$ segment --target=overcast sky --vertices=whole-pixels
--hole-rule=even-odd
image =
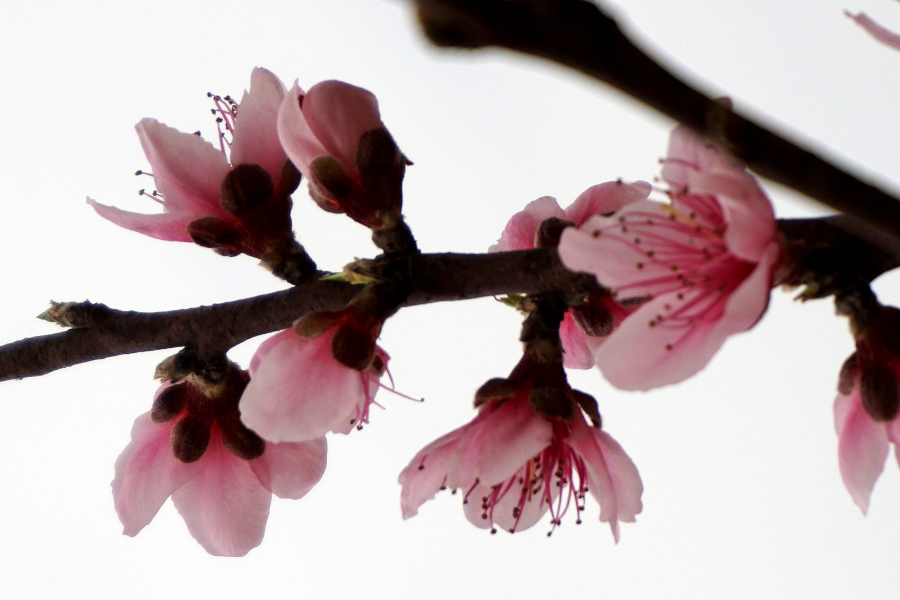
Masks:
[[[115,460],[128,441],[133,420],[151,407],[154,365],[174,351],[145,353],[82,365],[33,380],[0,383],[0,583],[9,598],[254,598],[572,598],[896,598],[900,575],[900,475],[892,456],[875,489],[868,517],[862,517],[839,479],[832,411],[838,369],[853,347],[847,328],[827,301],[800,304],[776,290],[767,314],[753,331],[731,339],[705,370],[684,384],[647,393],[616,392],[594,371],[572,373],[572,385],[598,397],[605,426],[635,461],[645,482],[644,511],[615,544],[591,499],[581,527],[568,518],[549,540],[546,521],[525,532],[492,536],[465,521],[459,496],[440,494],[407,523],[400,519],[398,473],[424,444],[473,418],[472,393],[483,381],[506,375],[520,357],[518,314],[491,299],[405,309],[389,321],[381,337],[398,390],[427,400],[423,405],[382,393],[366,430],[329,439],[328,469],[321,483],[302,501],[274,500],[264,543],[241,560],[207,556],[169,502],[137,538],[123,537],[109,490]],[[153,203],[136,193],[149,182],[132,174],[147,165],[133,127],[143,117],[153,117],[184,131],[215,134],[207,91],[240,97],[254,66],[268,67],[290,85],[338,78],[375,92],[387,127],[415,165],[406,172],[405,213],[423,251],[481,252],[495,242],[509,217],[535,198],[552,194],[565,207],[587,186],[619,178],[652,180],[673,124],[594,82],[554,66],[498,50],[475,54],[431,49],[418,33],[407,3],[397,0],[336,0],[155,2],[6,2],[0,27],[3,132],[0,136],[0,187],[4,211],[0,226],[0,343],[58,330],[34,318],[49,302],[91,300],[125,310],[169,310],[242,298],[285,287],[247,257],[225,259],[193,245],[157,241],[114,227],[85,205],[85,196],[129,210],[153,210]],[[714,1],[625,0],[610,6],[641,41],[694,82],[893,190],[900,189],[900,55],[870,39],[841,12],[860,9],[900,30],[900,5],[884,0]],[[294,229],[320,267],[335,270],[355,258],[375,255],[367,230],[338,215],[324,214],[307,198],[304,185],[295,195]],[[823,214],[821,208],[765,182],[779,216]],[[876,283],[883,302],[900,304],[900,278],[891,273]],[[231,358],[246,366],[260,338],[236,347]]]

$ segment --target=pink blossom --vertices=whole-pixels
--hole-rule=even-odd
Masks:
[[[900,462],[900,312],[897,308],[879,305],[877,301],[862,305],[850,315],[851,327],[856,343],[856,350],[845,362],[841,370],[838,386],[839,393],[834,404],[835,427],[839,438],[839,464],[843,480],[854,501],[865,515],[869,505],[869,500],[876,481],[883,469],[890,443],[894,444],[898,462]]]
[[[225,556],[243,556],[262,541],[272,496],[300,499],[320,480],[326,465],[326,441],[322,437],[301,443],[263,443],[265,449],[248,452],[246,428],[242,434],[236,422],[236,413],[228,412],[212,417],[198,418],[197,393],[187,393],[190,398],[174,417],[160,404],[172,399],[172,385],[166,383],[158,390],[153,411],[136,418],[131,441],[117,460],[112,486],[116,509],[126,535],[134,536],[149,523],[169,496],[186,523],[191,534],[209,554]],[[212,410],[221,412],[219,405]],[[177,386],[191,386],[183,382]]]
[[[319,437],[330,431],[346,434],[368,422],[369,409],[378,390],[380,378],[386,368],[389,357],[381,348],[376,347],[376,356],[371,365],[362,372],[348,367],[337,361],[332,352],[332,341],[339,328],[335,323],[324,331],[309,337],[302,336],[293,328],[278,333],[261,344],[250,364],[251,381],[241,399],[240,406],[243,421],[265,439],[273,441],[302,441]]]
[[[893,444],[898,463],[900,463],[900,417],[895,417],[892,421],[882,422],[874,420],[862,406],[860,388],[857,381],[849,395],[840,394],[835,398],[834,409],[835,428],[839,438],[838,454],[840,471],[844,484],[856,505],[866,514],[874,485],[883,470],[889,451],[889,444]]]
[[[550,512],[552,528],[558,526],[567,510],[574,508],[578,524],[584,507],[585,494],[589,491],[600,506],[600,520],[609,523],[616,541],[619,536],[618,521],[633,522],[642,508],[641,497],[643,488],[637,469],[616,441],[598,427],[589,426],[579,411],[570,423],[535,413],[528,400],[529,388],[520,388],[512,397],[482,404],[474,420],[429,444],[418,453],[400,475],[402,515],[406,519],[416,515],[420,506],[443,489],[462,490],[465,516],[476,526],[494,531],[495,524],[510,532],[524,530],[536,524],[545,513]]]
[[[856,22],[869,34],[875,39],[880,42],[895,49],[900,50],[900,35],[889,30],[874,21],[864,13],[853,14],[845,10],[845,15]]]
[[[371,92],[340,81],[326,81],[315,85],[305,94],[297,83],[287,93],[278,113],[278,131],[282,145],[290,159],[310,183],[310,194],[320,207],[330,212],[345,213],[356,221],[373,228],[382,226],[383,210],[399,210],[402,201],[401,184],[407,161],[400,152],[381,120],[377,100]]]
[[[559,249],[561,261],[572,270],[593,273],[601,284],[612,289],[617,299],[642,302],[594,353],[595,362],[610,382],[620,388],[644,390],[685,380],[705,366],[729,335],[747,330],[757,322],[767,306],[775,268],[782,256],[772,205],[754,178],[682,126],[673,131],[662,175],[670,186],[670,204],[646,200],[629,203],[612,217],[593,216],[577,229],[569,228],[563,234]]]
[[[254,165],[260,167],[269,177],[281,206],[292,190],[289,182],[282,180],[287,157],[278,140],[276,125],[277,113],[285,93],[285,87],[273,73],[256,67],[251,74],[251,91],[245,92],[238,110],[239,116],[226,114],[229,128],[234,123],[229,163],[224,148],[217,148],[197,135],[178,131],[153,119],[143,119],[135,127],[151,168],[163,212],[156,214],[140,214],[101,204],[89,198],[88,203],[103,217],[122,227],[162,240],[192,242],[224,248],[227,253],[244,252],[258,257],[264,250],[258,231],[247,231],[248,223],[238,215],[223,208],[221,200],[223,183],[234,165]],[[198,231],[189,231],[189,226],[203,219],[214,219]]]
[[[593,186],[584,192],[564,212],[553,197],[542,197],[528,204],[525,208],[510,219],[497,243],[489,248],[489,252],[523,250],[535,248],[537,244],[536,234],[542,222],[551,217],[570,221],[579,227],[592,216],[615,212],[627,204],[647,198],[651,189],[648,183],[640,181],[631,184],[615,181]],[[575,307],[566,312],[560,328],[560,335],[564,351],[564,365],[569,368],[588,369],[594,366],[593,354],[605,338],[606,334],[600,335],[596,325],[605,320],[605,325],[617,326],[632,310],[622,306],[606,295],[596,295],[587,299],[583,306]]]

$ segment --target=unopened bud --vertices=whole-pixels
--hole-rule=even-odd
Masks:
[[[209,423],[192,415],[188,414],[173,427],[171,438],[173,453],[178,460],[184,463],[190,463],[199,460],[207,449],[210,439],[210,428]]]
[[[187,403],[187,397],[188,391],[187,384],[182,383],[170,386],[159,393],[153,403],[151,411],[151,419],[157,423],[165,423],[177,416],[183,411]]]
[[[267,171],[257,164],[239,164],[231,169],[222,182],[221,189],[220,204],[225,210],[234,215],[239,216],[250,214],[264,205],[270,197],[274,196],[274,185],[271,177]]]
[[[897,415],[900,404],[900,390],[898,386],[897,373],[892,369],[878,365],[868,365],[860,372],[860,386],[861,402],[864,409],[875,421],[884,422],[893,420]]]

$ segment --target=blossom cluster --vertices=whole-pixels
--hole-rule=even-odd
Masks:
[[[150,118],[136,128],[152,170],[162,214],[138,214],[87,200],[99,215],[120,226],[161,240],[193,242],[227,256],[250,254],[277,275],[298,286],[321,275],[294,236],[291,220],[292,195],[305,178],[311,198],[324,210],[344,214],[369,228],[384,255],[349,269],[367,283],[341,312],[308,314],[261,344],[246,371],[223,357],[172,361],[157,371],[163,381],[148,412],[135,421],[131,441],[117,461],[112,496],[126,535],[137,535],[170,496],[193,536],[210,554],[240,556],[261,543],[272,495],[299,500],[317,484],[326,469],[326,435],[362,428],[391,359],[376,343],[385,321],[401,307],[410,291],[399,265],[418,250],[402,216],[402,182],[408,162],[382,122],[374,94],[337,80],[319,83],[305,93],[296,82],[289,90],[273,73],[257,67],[241,102],[214,97],[221,129],[217,147],[195,134],[181,132]],[[442,489],[460,490],[466,518],[477,527],[521,532],[550,514],[551,532],[570,511],[579,524],[589,495],[618,542],[620,522],[633,522],[642,509],[643,484],[635,464],[605,428],[595,398],[569,387],[564,369],[597,368],[612,385],[625,390],[647,390],[682,381],[704,368],[731,335],[748,330],[764,315],[772,288],[781,283],[789,257],[779,235],[772,204],[755,178],[719,149],[682,126],[672,132],[659,183],[611,181],[589,187],[565,210],[551,197],[538,198],[512,217],[490,253],[553,247],[566,268],[595,276],[595,289],[574,295],[548,292],[518,299],[518,308],[525,314],[523,358],[507,378],[489,380],[475,394],[476,417],[421,449],[400,474],[402,517],[410,518]],[[843,478],[863,511],[891,441],[898,444],[899,357],[894,341],[875,334],[882,326],[859,326],[856,354],[847,363],[835,409]],[[876,321],[896,320],[896,314],[885,308]]]

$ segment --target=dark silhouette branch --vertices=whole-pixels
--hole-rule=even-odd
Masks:
[[[217,357],[235,345],[256,336],[286,328],[298,318],[313,311],[339,311],[363,288],[342,282],[316,280],[291,289],[227,303],[166,312],[144,313],[111,309],[103,304],[79,303],[65,308],[65,321],[75,327],[62,333],[25,339],[0,347],[0,381],[42,375],[64,367],[113,356],[157,349],[191,347],[202,357]],[[553,248],[490,254],[413,254],[408,266],[413,289],[406,306],[508,294],[560,293],[576,302],[581,295],[601,289],[592,276],[566,271]],[[885,234],[873,240],[860,233],[860,223],[847,216],[818,219],[795,219],[778,222],[795,263],[808,275],[839,280],[848,273],[857,279],[869,281],[886,271],[900,266],[900,242]]]
[[[416,0],[420,18],[426,33],[436,45],[470,48],[498,46],[545,58],[580,71],[613,86],[703,135],[760,175],[794,189],[839,211],[856,217],[874,228],[900,238],[900,200],[731,110],[690,86],[642,51],[622,32],[617,23],[593,3],[583,0]]]
[[[287,290],[221,304],[167,312],[149,313],[114,310],[102,304],[80,303],[67,310],[67,319],[75,328],[61,333],[25,339],[0,347],[0,381],[42,375],[64,367],[118,355],[151,350],[189,346],[195,348],[200,356],[216,356],[249,338],[288,327],[299,317],[314,311],[336,311],[344,307],[362,287],[343,282],[316,280]],[[474,255],[448,253],[415,255],[410,259],[409,270],[414,290],[405,305],[412,305],[514,293],[530,293],[548,290],[564,290],[575,295],[600,288],[592,277],[567,271],[559,262],[555,249],[541,249],[506,253]]]

